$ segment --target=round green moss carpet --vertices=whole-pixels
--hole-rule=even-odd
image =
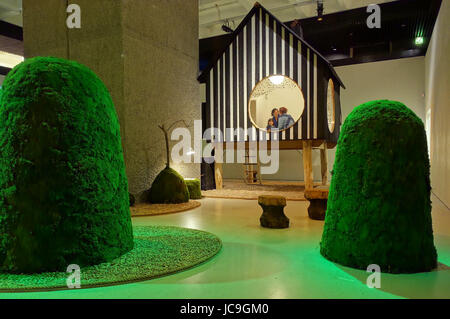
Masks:
[[[222,245],[220,239],[211,233],[192,229],[167,226],[134,226],[134,249],[112,261],[93,266],[81,267],[81,288],[112,285],[147,280],[187,269],[208,260],[220,251]],[[14,292],[21,291],[67,289],[66,281],[70,273],[62,272],[48,272],[37,274],[22,274],[0,273],[0,291]]]

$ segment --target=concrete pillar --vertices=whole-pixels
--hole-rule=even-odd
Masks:
[[[24,18],[24,40],[25,58],[48,55],[71,59],[87,65],[102,79],[112,95],[121,125],[121,133],[130,192],[137,195],[138,201],[141,194],[150,187],[153,180],[165,164],[164,137],[157,124],[168,124],[183,119],[189,122],[201,118],[201,106],[199,92],[199,85],[196,79],[198,72],[198,0],[192,0],[39,0],[23,0]],[[66,24],[66,8],[69,3],[77,3],[81,9],[81,29],[67,29]],[[172,164],[172,167],[186,177],[200,177],[200,164]],[[190,129],[193,133],[193,124]]]

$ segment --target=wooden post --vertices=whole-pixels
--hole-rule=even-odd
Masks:
[[[223,176],[222,163],[215,162],[214,166],[215,168],[215,179],[216,189],[222,189],[223,187]]]
[[[262,185],[261,169],[259,158],[259,153],[258,151],[256,156],[257,162],[257,175],[258,173],[259,184]]]
[[[322,185],[327,185],[327,173],[328,169],[327,162],[327,143],[325,142],[324,141],[323,148],[320,149],[321,167]]]
[[[312,160],[312,141],[310,140],[305,140],[307,141],[303,141],[303,160],[304,172],[305,190],[308,190],[313,189],[313,181]]]

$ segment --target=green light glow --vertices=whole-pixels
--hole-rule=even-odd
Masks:
[[[415,43],[417,45],[422,45],[424,42],[424,38],[420,36],[418,36],[417,38],[416,36]]]

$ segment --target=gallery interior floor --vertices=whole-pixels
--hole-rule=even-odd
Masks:
[[[201,207],[183,213],[146,217],[137,217],[133,219],[134,225],[171,225],[206,230],[219,236],[223,242],[223,250],[211,260],[195,268],[172,275],[144,282],[98,288],[45,292],[13,293],[1,293],[0,298],[450,298],[450,211],[433,196],[433,217],[434,237],[439,257],[439,269],[433,272],[407,275],[381,274],[381,289],[371,289],[366,286],[367,272],[343,267],[325,260],[319,253],[319,246],[323,222],[310,220],[306,213],[307,202],[289,201],[285,211],[291,222],[291,228],[282,230],[264,229],[259,226],[259,218],[261,211],[256,201],[244,200],[203,198]]]

